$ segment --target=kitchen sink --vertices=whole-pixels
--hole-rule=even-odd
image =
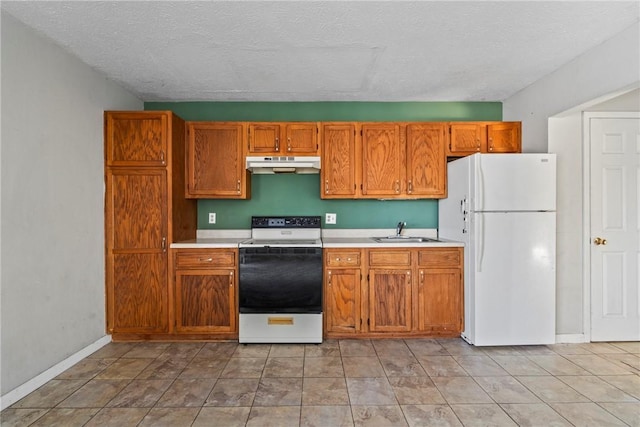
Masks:
[[[379,243],[412,243],[433,242],[438,242],[438,239],[424,237],[410,236],[387,236],[385,237],[377,237],[371,238],[375,241]]]

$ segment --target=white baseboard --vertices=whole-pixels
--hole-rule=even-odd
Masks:
[[[111,342],[111,335],[106,335],[93,343],[70,356],[32,379],[14,389],[4,395],[0,396],[0,410],[3,410],[19,400],[26,396],[57,376],[83,359],[96,351]]]
[[[588,342],[587,337],[583,334],[557,334],[556,337],[556,343],[583,343]]]

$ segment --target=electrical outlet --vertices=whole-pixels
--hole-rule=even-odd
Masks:
[[[216,213],[209,213],[209,218],[208,220],[209,224],[215,224],[216,222]]]
[[[337,222],[337,214],[335,213],[326,213],[325,220],[325,224],[336,224]]]

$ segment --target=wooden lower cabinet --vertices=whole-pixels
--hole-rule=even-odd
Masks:
[[[418,319],[417,330],[440,334],[450,332],[459,333],[462,329],[462,312],[461,271],[457,268],[449,269],[419,269],[418,304]]]
[[[359,268],[334,268],[326,270],[326,282],[325,293],[326,309],[324,313],[325,323],[325,327],[327,331],[347,334],[355,334],[361,331],[361,317],[360,313],[361,297],[361,272]]]
[[[393,270],[376,268],[369,270],[368,276],[369,288],[368,300],[369,310],[369,320],[368,324],[370,332],[411,332],[412,283],[411,270]]]
[[[173,249],[173,304],[174,330],[175,334],[205,334],[231,339],[237,338],[237,320],[238,316],[237,307],[237,249]]]
[[[440,249],[419,249],[416,254],[418,271],[417,296],[418,301],[417,318],[417,329],[438,335],[459,334],[463,329],[463,248],[442,248]]]
[[[107,296],[110,303],[108,307],[111,330],[123,333],[163,333],[168,331],[167,301],[166,274],[167,269],[166,256],[162,250],[149,253],[132,252],[128,253],[115,253],[111,255],[112,260],[109,265],[111,270],[106,273],[112,278],[113,285],[109,287]]]
[[[325,249],[325,337],[330,338],[352,337],[417,336],[458,336],[463,328],[463,249],[456,247],[402,248],[385,249],[371,248]]]

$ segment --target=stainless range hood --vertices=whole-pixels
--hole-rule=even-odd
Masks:
[[[254,156],[246,156],[246,168],[255,174],[291,173],[306,174],[319,174],[321,161],[319,156],[266,156],[262,157]]]

